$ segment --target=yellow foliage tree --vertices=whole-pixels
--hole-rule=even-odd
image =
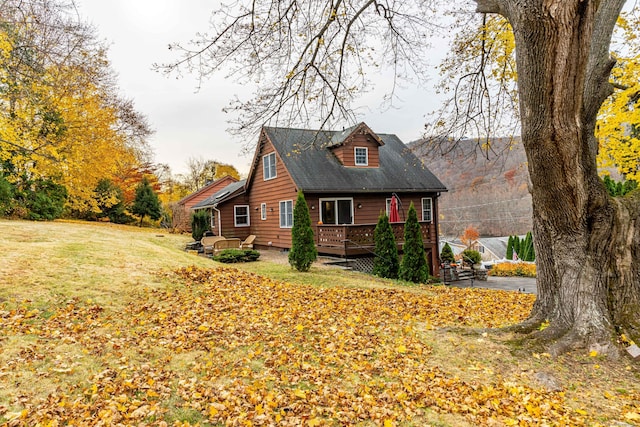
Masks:
[[[6,5],[7,21],[0,29],[0,162],[0,172],[17,185],[27,187],[35,179],[50,179],[66,187],[68,192],[67,207],[71,212],[83,215],[97,212],[98,206],[94,191],[101,180],[106,179],[116,182],[129,171],[140,168],[148,154],[146,138],[152,133],[144,117],[134,110],[131,102],[119,98],[113,72],[106,57],[106,50],[96,42],[92,30],[66,15],[64,5],[53,0],[45,2],[3,2],[3,13]]]
[[[640,182],[640,46],[638,42],[640,35],[640,18],[630,14],[623,14],[618,20],[618,30],[620,37],[625,43],[624,53],[614,53],[617,63],[612,71],[611,78],[617,90],[603,104],[600,111],[596,134],[599,138],[600,148],[598,155],[598,164],[604,168],[614,168],[628,180]]]
[[[458,103],[457,111],[471,112],[479,107],[473,103],[487,103],[482,109],[494,112],[497,117],[485,117],[493,123],[487,123],[485,127],[499,133],[502,125],[514,123],[509,119],[497,115],[500,107],[508,106],[507,111],[518,117],[517,78],[515,62],[515,41],[512,28],[504,17],[497,15],[485,15],[479,27],[468,26],[457,33],[450,53],[440,66],[441,82],[438,89],[442,92],[458,94],[447,102]],[[610,76],[616,90],[613,95],[606,99],[600,110],[596,135],[599,139],[598,165],[602,175],[609,174],[609,170],[614,169],[628,180],[640,181],[640,17],[630,13],[624,13],[619,17],[616,29],[621,48],[612,54],[617,62]],[[438,122],[437,132],[444,133],[452,132],[451,122],[443,119]],[[467,129],[454,129],[464,135]],[[490,149],[489,145],[482,145],[483,150]],[[472,96],[480,92],[483,96]],[[466,121],[463,126],[471,125]],[[455,86],[450,82],[458,82]]]
[[[232,165],[219,163],[216,168],[215,177],[216,179],[221,178],[225,176],[230,176],[238,180],[240,179],[240,175],[236,168]]]

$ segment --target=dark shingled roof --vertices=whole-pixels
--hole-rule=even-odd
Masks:
[[[377,134],[384,144],[379,147],[379,168],[367,168],[344,167],[328,147],[337,145],[349,135],[349,131],[323,131],[283,128],[265,127],[264,131],[275,147],[297,187],[306,192],[440,192],[447,191],[445,186],[431,173],[413,153],[396,135],[386,134]]]
[[[192,209],[202,209],[212,207],[225,200],[242,192],[238,190],[244,190],[244,187],[246,180],[239,180],[241,181],[234,182],[228,185],[211,196],[193,206]]]

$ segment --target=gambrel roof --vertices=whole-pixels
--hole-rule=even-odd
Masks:
[[[308,192],[359,192],[445,192],[446,188],[396,135],[388,134],[375,134],[362,122],[361,124],[343,131],[323,131],[287,128],[264,127],[261,138],[267,138],[273,145],[298,189]],[[364,133],[378,143],[379,157],[379,166],[367,168],[345,167],[332,152],[332,148],[347,143],[356,132]],[[258,155],[255,157],[250,176],[260,172],[254,170],[258,162]],[[256,155],[260,152],[259,146]]]

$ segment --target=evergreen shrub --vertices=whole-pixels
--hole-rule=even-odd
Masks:
[[[140,217],[140,227],[145,216],[149,216],[153,221],[160,219],[162,214],[161,205],[157,195],[154,191],[148,180],[145,178],[136,188],[136,193],[134,202],[130,212]]]
[[[212,258],[216,261],[224,263],[232,263],[251,262],[255,261],[259,258],[260,254],[258,251],[250,249],[242,250],[244,249],[226,249],[219,252],[220,253]]]
[[[471,249],[467,249],[462,252],[462,258],[464,263],[470,265],[472,265],[480,263],[482,258],[481,259],[481,254],[477,251]]]
[[[28,218],[34,220],[53,220],[62,216],[64,209],[64,205],[66,201],[68,194],[65,187],[50,180],[39,180],[34,183],[32,190],[26,192],[26,207],[28,210]]]
[[[442,250],[440,255],[440,259],[442,263],[450,264],[455,262],[455,257],[453,251],[451,247],[448,243],[445,243]]]
[[[412,202],[409,207],[405,224],[404,237],[403,256],[400,264],[399,275],[400,279],[416,283],[427,283],[429,276],[429,269],[426,260],[426,256],[423,244],[421,231],[417,218],[417,213]]]
[[[373,274],[380,277],[397,279],[399,270],[399,263],[397,245],[388,217],[383,211],[379,217],[374,233],[375,249],[374,248],[375,256],[374,261]]]
[[[313,231],[310,218],[309,209],[302,191],[299,191],[293,213],[292,246],[289,252],[288,259],[291,266],[299,271],[305,272],[309,270],[312,264],[317,258],[317,250],[315,244]]]
[[[200,241],[207,230],[209,230],[209,216],[205,210],[198,210],[192,213],[191,218],[192,238],[196,241]]]
[[[11,211],[14,203],[14,192],[13,185],[6,180],[4,176],[0,176],[0,216],[8,215]]]

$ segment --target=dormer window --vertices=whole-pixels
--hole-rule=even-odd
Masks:
[[[368,166],[368,148],[366,147],[355,147],[354,149],[355,161],[355,165],[358,166]]]

